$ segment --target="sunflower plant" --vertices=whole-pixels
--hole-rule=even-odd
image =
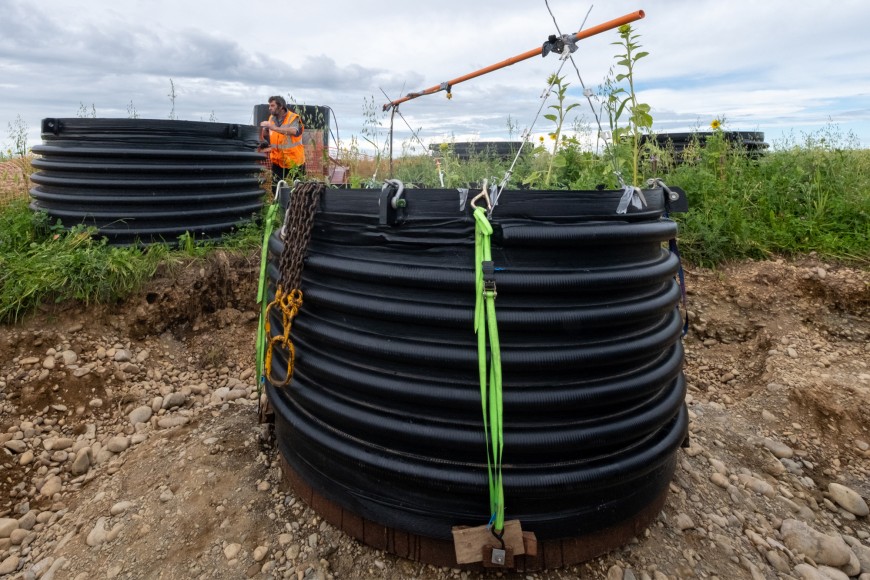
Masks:
[[[632,172],[632,183],[637,184],[639,180],[639,169],[642,145],[642,134],[650,132],[653,122],[650,105],[638,101],[635,86],[635,68],[638,61],[647,56],[648,52],[639,50],[642,46],[636,41],[640,37],[631,26],[627,24],[618,28],[620,40],[611,44],[618,46],[624,51],[616,55],[619,72],[605,80],[604,89],[605,100],[604,107],[608,114],[613,147],[616,160],[616,170],[621,172],[625,165],[629,166]],[[619,123],[624,119],[625,125]]]

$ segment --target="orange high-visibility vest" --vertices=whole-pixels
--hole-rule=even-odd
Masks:
[[[303,165],[305,161],[304,147],[302,143],[302,132],[297,136],[293,136],[285,135],[276,131],[269,131],[269,138],[272,149],[269,153],[271,163],[276,164],[285,169]],[[287,126],[298,120],[300,127],[304,132],[304,127],[299,116],[289,110],[280,125],[275,115],[270,117],[271,122],[282,127]]]

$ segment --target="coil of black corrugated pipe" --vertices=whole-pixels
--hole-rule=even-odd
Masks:
[[[105,236],[112,245],[159,242],[176,243],[178,237],[186,233],[196,240],[216,239],[259,214],[265,191],[260,187],[263,154],[256,151],[259,131],[257,127],[223,123],[142,119],[48,118],[42,121],[42,144],[32,148],[35,153],[31,209],[46,212],[53,222],[58,219],[67,229],[79,224],[96,227],[98,236]]]
[[[357,534],[344,522],[358,518],[427,545],[448,546],[453,525],[484,525],[489,517],[486,458],[474,331],[474,222],[467,204],[460,209],[460,193],[452,190],[405,190],[407,205],[385,220],[379,204],[381,192],[369,190],[325,190],[315,217],[302,280],[304,303],[292,327],[295,361],[292,381],[287,388],[265,387],[274,414],[278,446],[292,480],[309,489],[314,506],[329,505],[322,515],[368,543],[372,534]],[[616,214],[622,191],[504,191],[491,216],[504,392],[504,485],[508,519],[518,519],[553,551],[569,538],[598,538],[586,547],[542,563],[563,565],[628,541],[658,513],[674,470],[677,450],[688,433],[677,273],[680,264],[665,243],[677,234],[676,224],[665,216],[674,201],[661,189],[644,190],[646,205]],[[270,292],[273,296],[283,244],[278,231],[270,240]],[[284,377],[288,357],[278,349],[272,359],[273,376]],[[448,565],[429,548],[405,556]],[[281,332],[282,317],[272,312],[273,334]],[[402,553],[392,543],[377,547]]]

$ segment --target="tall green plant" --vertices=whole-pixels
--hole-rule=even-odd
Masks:
[[[568,113],[573,109],[579,106],[579,103],[574,103],[566,104],[566,97],[568,88],[570,83],[564,83],[564,77],[558,77],[555,73],[548,78],[548,84],[554,89],[557,99],[556,104],[550,105],[547,109],[552,109],[555,113],[548,113],[543,116],[555,124],[554,131],[548,135],[553,142],[552,147],[552,151],[548,168],[544,182],[545,186],[549,188],[555,160],[557,159],[557,153],[561,143],[562,129]]]
[[[639,174],[642,134],[651,130],[653,121],[648,104],[638,102],[635,87],[635,68],[639,60],[648,56],[648,52],[639,50],[641,46],[636,40],[641,36],[636,34],[631,25],[627,24],[618,28],[620,40],[611,44],[618,46],[624,51],[616,55],[617,60],[616,65],[618,71],[614,78],[605,79],[605,107],[608,113],[612,142],[610,146],[616,148],[611,153],[621,160],[627,156],[632,173],[632,183],[637,185],[640,181]],[[628,114],[624,126],[619,124],[627,110]],[[621,171],[620,163],[616,170]]]

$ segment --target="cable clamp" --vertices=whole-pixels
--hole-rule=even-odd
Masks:
[[[563,54],[567,55],[573,53],[577,50],[577,47],[575,35],[571,34],[564,34],[560,36],[549,35],[548,39],[542,44],[542,57],[546,57],[551,52],[558,54]],[[564,51],[567,47],[567,52]]]

